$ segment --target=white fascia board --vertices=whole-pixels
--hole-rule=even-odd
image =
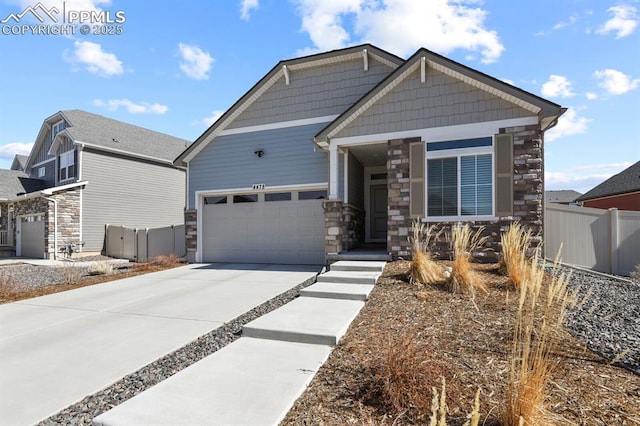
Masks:
[[[70,136],[65,128],[57,134],[48,152],[46,153],[49,155],[54,155],[56,152],[59,146],[62,142],[62,136],[65,136],[71,140],[73,140],[74,139]]]
[[[328,123],[336,119],[339,115],[331,115],[327,116],[313,117],[311,118],[294,120],[282,122],[277,122],[265,124],[224,130],[218,133],[218,136],[222,136],[239,134],[278,129],[308,125],[313,124]]]
[[[173,165],[173,161],[145,155],[117,149],[109,148],[80,141],[74,141],[74,144],[82,147],[86,147],[100,151],[117,154],[129,157],[142,159],[156,162],[161,163],[167,165]]]
[[[453,138],[458,139],[473,138],[485,136],[493,136],[501,128],[522,126],[538,124],[538,117],[526,117],[521,118],[448,126],[392,132],[388,133],[356,136],[341,138],[335,138],[331,140],[331,145],[346,146],[364,144],[370,144],[376,141],[381,142],[385,142],[389,140],[410,138],[413,137],[421,137],[423,141],[430,142],[447,141]]]
[[[433,61],[428,60],[428,66],[436,70],[452,77],[479,89],[499,97],[522,108],[534,113],[537,114],[543,109],[541,108],[489,85],[455,71],[450,68],[439,64]]]
[[[74,188],[75,187],[84,186],[88,184],[88,181],[78,181],[80,182],[76,182],[51,188],[46,189],[41,191],[40,192],[45,195],[52,195],[55,193]]]

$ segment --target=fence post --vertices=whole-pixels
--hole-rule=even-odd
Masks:
[[[615,274],[619,274],[618,259],[619,237],[619,227],[618,208],[609,208],[610,224],[610,244],[611,264],[609,272]]]

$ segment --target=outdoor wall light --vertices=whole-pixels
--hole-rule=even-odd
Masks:
[[[254,154],[259,158],[261,158],[265,154],[263,150],[256,150],[258,151],[254,151]]]

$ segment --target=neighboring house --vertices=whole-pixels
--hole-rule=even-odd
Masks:
[[[448,225],[462,220],[486,226],[490,249],[498,253],[500,233],[511,221],[520,220],[540,232],[543,222],[543,135],[567,109],[422,48],[406,60],[368,44],[279,62],[174,161],[176,165],[187,167],[187,208],[185,220],[188,256],[195,261],[226,261],[316,263],[367,242],[382,242],[393,259],[412,255],[407,236],[415,219]]]
[[[184,216],[185,172],[171,162],[189,143],[184,140],[80,110],[64,110],[56,113],[44,121],[25,166],[25,172],[3,170],[0,175],[3,185],[0,201],[2,246],[13,248],[15,255],[42,258],[54,258],[66,244],[75,244],[83,252],[95,253],[103,250],[106,223],[136,227],[157,227],[182,223]]]
[[[577,199],[584,207],[588,207],[604,209],[615,208],[621,210],[640,211],[640,160],[628,168],[604,181]]]
[[[550,203],[563,204],[567,205],[574,204],[576,199],[582,195],[581,193],[573,190],[546,190],[545,193],[545,202]]]
[[[16,154],[10,168],[12,170],[24,171],[28,160],[28,156]]]

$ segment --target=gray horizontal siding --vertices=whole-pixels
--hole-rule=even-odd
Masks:
[[[111,224],[142,228],[151,228],[184,223],[185,172],[168,167],[106,155],[95,151],[85,150],[82,153],[82,179],[89,182],[82,194],[82,238],[85,242],[84,251],[100,251],[103,245],[105,224]]]
[[[311,139],[326,123],[223,136],[218,137],[201,151],[189,164],[189,207],[195,208],[194,195],[196,191],[248,188],[257,183],[269,186],[318,183],[328,181],[328,154],[317,149]],[[261,149],[266,153],[259,159],[253,152]]]
[[[290,70],[290,84],[286,86],[284,76],[263,94],[228,127],[236,128],[269,123],[340,114],[355,102],[392,71],[389,67],[372,60],[369,63],[369,69],[365,72],[362,59],[300,70]]]
[[[534,114],[496,96],[488,93],[431,68],[427,68],[426,83],[421,83],[419,69],[410,75],[395,88],[339,133],[336,137],[347,137],[464,124],[532,116]]]

